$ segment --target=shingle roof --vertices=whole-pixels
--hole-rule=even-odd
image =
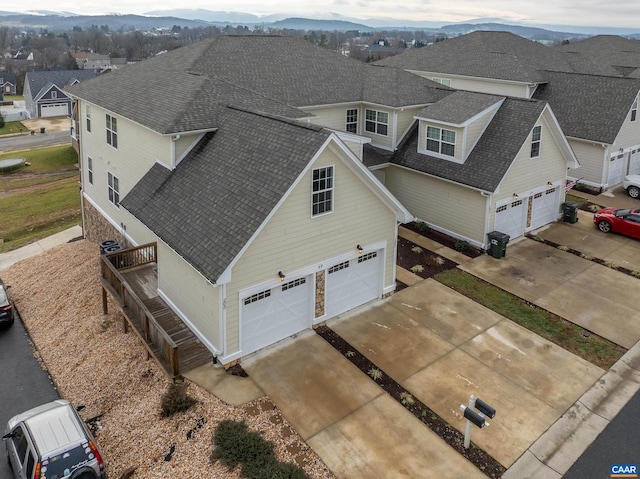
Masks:
[[[288,37],[251,35],[247,36],[219,36],[201,43],[181,48],[100,77],[69,89],[73,95],[106,108],[162,133],[168,133],[214,127],[217,107],[233,104],[245,105],[256,104],[265,111],[292,118],[302,116],[283,106],[299,107],[361,101],[375,102],[395,107],[436,102],[452,90],[401,70],[372,66],[319,47],[303,40]]]
[[[506,98],[479,141],[463,164],[453,162],[418,153],[418,127],[417,123],[392,158],[391,163],[485,191],[494,192],[499,185],[547,104],[541,101]]]
[[[532,97],[549,102],[557,119],[566,136],[612,144],[615,140],[636,96],[640,90],[640,79],[592,75],[572,73],[549,72],[549,84],[539,86]]]
[[[14,73],[0,72],[0,84],[6,83],[6,82],[10,83],[14,85],[16,84],[16,79]]]
[[[402,54],[378,61],[376,64],[418,71],[432,72],[533,83],[541,83],[547,80],[544,70],[565,71],[575,71],[576,66],[571,64],[565,54],[558,50],[547,47],[509,32],[476,31],[472,33],[453,38],[424,47],[410,50]],[[599,72],[603,69],[592,63],[589,71]]]
[[[640,78],[640,42],[628,39],[615,35],[598,35],[581,41],[560,46],[558,49],[570,57],[587,58],[596,64],[609,66],[613,67],[613,74]],[[585,73],[594,73],[587,70],[579,70]]]
[[[56,70],[54,71],[39,71],[27,72],[25,81],[28,82],[32,97],[36,98],[44,87],[51,83],[62,89],[76,81],[83,82],[96,76],[96,72],[89,70]]]
[[[457,91],[438,102],[422,109],[416,116],[427,119],[449,123],[455,125],[460,125],[480,113],[503,100],[504,96],[498,96],[471,92],[463,91]]]
[[[172,172],[157,163],[121,201],[121,205],[138,218],[206,277],[215,282],[263,222],[330,135],[329,131],[313,125],[306,125],[260,115],[234,108],[226,108],[219,115],[224,127],[214,133],[207,134],[190,154]]]

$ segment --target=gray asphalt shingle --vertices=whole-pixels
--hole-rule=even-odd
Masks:
[[[506,97],[463,91],[458,91],[449,95],[440,101],[436,103],[423,108],[416,116],[427,119],[449,123],[455,125],[460,125],[480,113],[504,99]]]

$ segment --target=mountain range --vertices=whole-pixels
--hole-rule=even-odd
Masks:
[[[131,29],[147,30],[155,27],[170,28],[175,25],[191,28],[213,25],[220,26],[259,26],[283,29],[338,31],[356,30],[361,32],[387,30],[425,30],[444,33],[450,36],[466,33],[476,30],[496,30],[509,31],[524,37],[539,40],[556,40],[570,37],[574,38],[598,34],[611,34],[640,38],[640,29],[604,27],[585,27],[566,25],[541,25],[513,24],[499,18],[480,18],[457,24],[448,24],[441,22],[387,19],[381,18],[357,19],[329,12],[320,17],[294,18],[284,13],[261,16],[241,12],[215,11],[203,9],[171,9],[150,11],[143,15],[123,14],[95,15],[80,15],[70,12],[40,10],[21,13],[0,11],[0,26],[9,26],[21,28],[41,28],[55,31],[70,30],[74,27],[88,28],[92,25],[108,25],[110,30]]]

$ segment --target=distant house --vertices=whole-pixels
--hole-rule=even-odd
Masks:
[[[41,117],[69,116],[72,112],[72,101],[62,89],[89,79],[96,75],[94,71],[72,70],[62,70],[60,71],[40,71],[28,72],[25,78],[24,95],[26,108],[32,118]]]
[[[640,173],[640,121],[637,117],[638,97],[640,90],[640,43],[614,36],[600,36],[556,48],[550,48],[508,32],[479,31],[420,48],[380,61],[379,65],[397,67],[456,89],[548,101],[579,161],[580,169],[570,168],[569,177],[598,188],[609,188],[621,183],[625,175]]]
[[[14,74],[4,72],[0,72],[0,89],[4,95],[17,95],[16,84],[16,79]]]
[[[84,70],[96,70],[100,71],[111,67],[111,60],[109,55],[101,55],[93,53],[87,52],[80,52],[73,54],[79,69]]]

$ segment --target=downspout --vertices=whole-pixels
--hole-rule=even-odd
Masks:
[[[218,355],[226,356],[226,283],[222,283],[219,287],[219,336]],[[217,356],[214,356],[214,363],[217,362]]]
[[[487,245],[485,241],[489,232],[490,219],[491,203],[492,195],[488,193],[481,191],[480,195],[486,198],[486,202],[485,223],[484,232],[482,245],[484,250]]]

